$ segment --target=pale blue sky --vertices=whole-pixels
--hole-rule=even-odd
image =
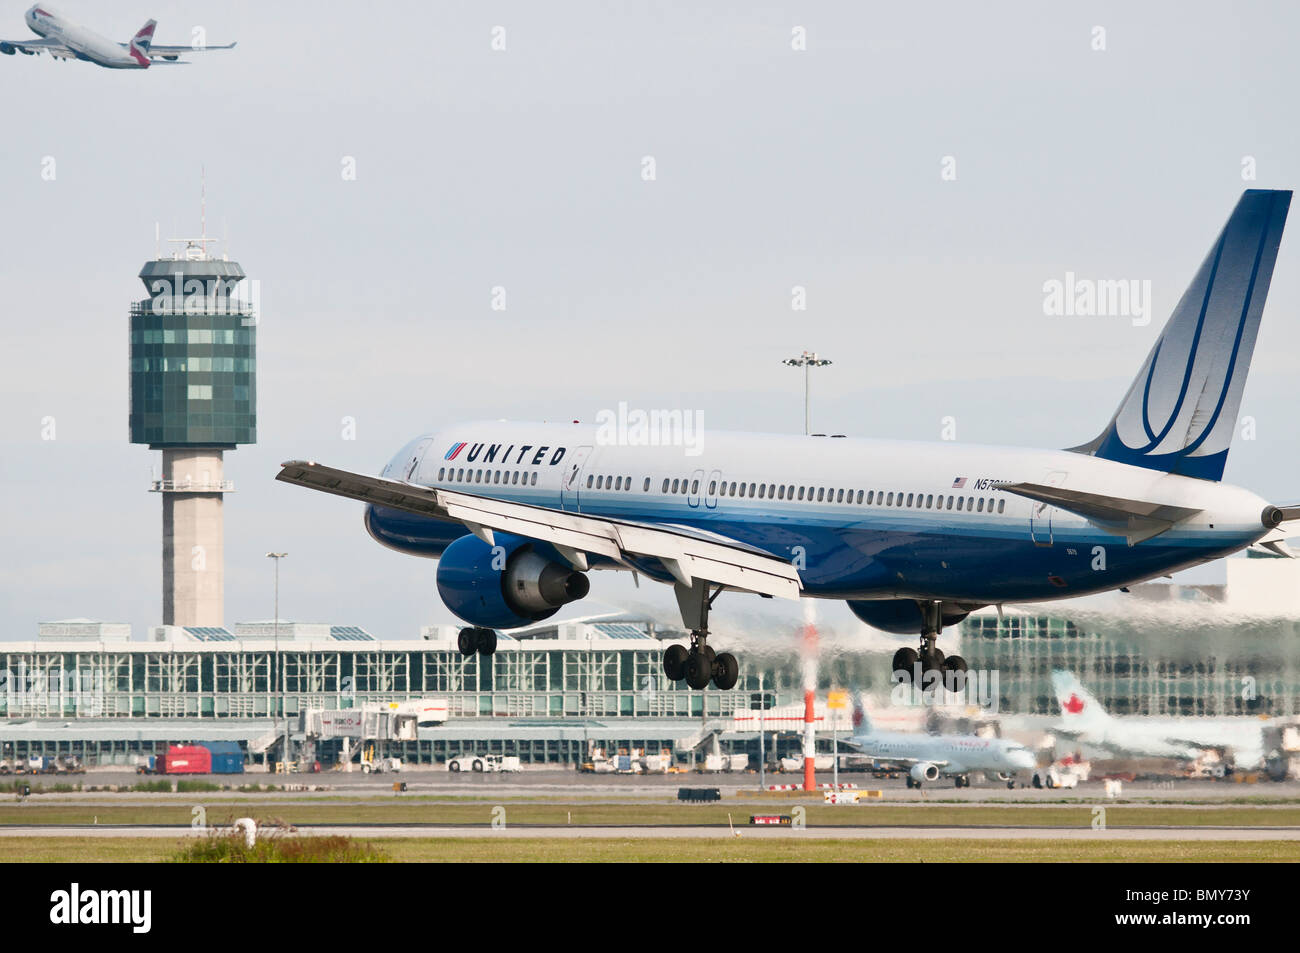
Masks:
[[[1069,447],[1102,427],[1243,187],[1292,187],[1300,178],[1300,130],[1294,120],[1299,14],[1293,4],[786,4],[414,3],[359,4],[62,0],[63,14],[120,40],[155,16],[159,43],[186,43],[195,24],[238,49],[196,56],[194,65],[122,73],[35,57],[0,57],[0,101],[6,121],[0,266],[5,364],[0,421],[0,639],[32,638],[38,620],[82,615],[134,624],[138,636],[160,617],[160,500],[145,489],[158,454],[127,444],[127,312],[160,220],[165,237],[197,230],[199,165],[206,166],[209,233],[230,234],[230,252],[261,285],[259,444],[227,455],[227,622],[270,615],[269,549],[287,550],[281,598],[286,617],[361,624],[386,637],[415,637],[420,624],[452,620],[436,599],[432,564],[384,551],[362,531],[358,506],[272,483],[277,462],[302,456],[373,472],[414,433],[470,417],[587,418],[618,404],[702,410],[707,427],[799,431],[801,376],[778,362],[809,347],[836,361],[815,379],[816,428],[865,436],[938,438],[941,417],[955,416],[960,441]],[[1258,440],[1235,445],[1226,476],[1278,501],[1300,499],[1294,355],[1300,351],[1300,245],[1283,240],[1243,412],[1256,417]],[[1045,317],[1042,284],[1065,275],[1151,280],[1156,318],[1144,329],[1123,318]],[[639,605],[652,594],[605,575],[593,587],[600,604]],[[715,613],[721,626],[766,615],[774,604],[736,597]],[[23,3],[0,3],[0,37],[24,37]],[[807,287],[808,311],[790,311],[792,286]],[[507,288],[507,312],[489,309],[495,285]],[[56,417],[58,440],[40,440],[43,417]],[[806,27],[807,51],[791,51],[793,27]],[[940,179],[943,156],[956,157],[957,180]],[[342,417],[356,418],[358,440],[342,440]],[[1254,156],[1259,178],[1243,182],[1242,157]],[[657,181],[640,178],[645,155],[655,156]],[[495,25],[505,26],[506,51],[490,49]],[[356,181],[340,176],[344,156],[356,158]],[[1093,27],[1105,28],[1106,51],[1092,50]],[[44,157],[54,157],[56,179],[41,179]]]

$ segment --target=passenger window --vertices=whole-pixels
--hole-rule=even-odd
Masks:
[[[664,478],[661,492],[667,494],[669,491],[670,484],[668,478]]]
[[[534,472],[531,477],[531,485],[536,485],[538,477],[538,473]]]
[[[679,487],[679,479],[673,479],[671,487],[671,492],[675,495],[678,491]]]
[[[856,500],[857,504],[862,505],[864,498],[864,491],[858,489],[856,496]]]
[[[692,480],[691,487],[691,494],[694,495],[698,493],[699,489],[699,480]]]
[[[893,499],[894,493],[890,492],[887,497],[885,506],[893,506]]]
[[[932,508],[933,500],[933,495],[927,493],[926,499],[926,503],[925,505],[927,509]]]
[[[651,482],[650,478],[648,477],[644,478],[643,492],[648,492],[650,488]]]
[[[908,493],[906,500],[906,506],[911,508],[913,501],[913,493]]]
[[[442,481],[444,476],[445,468],[440,468],[438,472],[437,480]]]
[[[842,488],[836,491],[836,502],[842,503],[844,499],[844,491]]]
[[[785,489],[784,485],[778,486],[778,499],[783,500],[785,499]]]
[[[511,481],[512,485],[518,485],[519,471],[514,471],[512,474]]]
[[[977,512],[983,512],[984,506],[984,498],[979,498],[977,502]]]
[[[715,495],[716,491],[716,481],[711,481],[708,488],[708,493],[711,497]]]
[[[589,475],[587,479],[586,484],[587,488],[590,489],[593,487],[594,479],[594,475]]]
[[[963,508],[964,498],[958,497],[957,500],[957,510],[962,512]]]
[[[825,487],[817,487],[817,501],[821,503],[824,499],[825,491]]]
[[[761,499],[765,498],[766,493],[767,485],[761,483],[758,488],[758,497]]]
[[[999,514],[1003,513],[1005,504],[1005,499],[1001,499],[998,503],[998,512]]]
[[[946,499],[946,509],[950,511],[953,507],[953,497],[949,495]]]
[[[730,485],[729,495],[734,497],[737,492],[737,483],[733,481]]]

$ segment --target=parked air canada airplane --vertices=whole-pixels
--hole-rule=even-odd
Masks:
[[[908,767],[907,788],[920,788],[924,782],[933,782],[943,775],[953,777],[957,787],[969,787],[971,773],[984,772],[989,778],[1004,781],[1014,788],[1016,775],[1032,773],[1037,765],[1037,758],[1025,745],[1006,739],[968,734],[932,734],[921,732],[881,732],[874,729],[859,699],[854,710],[855,732],[845,744],[874,759]]]
[[[42,38],[35,40],[0,40],[0,54],[13,55],[18,52],[28,55],[47,53],[56,59],[82,59],[106,68],[123,69],[145,69],[156,63],[171,64],[186,64],[178,58],[185,53],[234,48],[235,43],[219,46],[164,46],[152,44],[156,21],[151,19],[126,44],[112,41],[82,26],[69,22],[46,5],[36,4],[25,12],[25,20],[31,30]]]
[[[737,659],[708,645],[708,613],[722,591],[845,600],[859,619],[882,630],[919,636],[919,645],[898,650],[894,670],[963,673],[967,663],[936,648],[936,635],[980,606],[1062,598],[1115,589],[1286,537],[1281,524],[1300,518],[1300,506],[1274,506],[1249,490],[1220,483],[1292,192],[1251,190],[1243,194],[1108,425],[1093,441],[1064,451],[809,436],[708,432],[694,456],[677,447],[628,445],[587,424],[460,423],[411,440],[375,478],[301,460],[284,464],[276,479],[366,502],[365,525],[375,540],[398,551],[440,559],[435,580],[446,607],[470,625],[459,633],[461,652],[494,652],[497,629],[525,626],[588,594],[588,570],[630,570],[673,587],[692,645],[669,647],[662,658],[665,674],[694,688],[735,686]]]
[[[1229,756],[1236,768],[1247,769],[1262,767],[1264,759],[1263,729],[1267,721],[1246,716],[1220,718],[1121,716],[1110,715],[1072,673],[1057,670],[1052,673],[1053,686],[1061,711],[1061,722],[1050,730],[1059,737],[1121,756],[1172,758],[1193,761],[1208,749]]]

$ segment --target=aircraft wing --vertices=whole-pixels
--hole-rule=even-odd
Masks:
[[[1126,537],[1129,546],[1163,533],[1177,523],[1202,511],[1197,509],[1097,494],[1055,486],[1023,482],[995,484],[999,489],[1040,502],[1054,505],[1083,517],[1107,532]]]
[[[47,52],[54,56],[71,57],[76,55],[59,40],[50,38],[38,38],[30,40],[0,40],[0,49],[22,52],[31,55]]]
[[[586,554],[596,554],[627,565],[630,556],[657,558],[680,583],[689,587],[695,578],[734,589],[797,600],[801,591],[801,579],[792,564],[721,536],[707,540],[685,529],[602,518],[359,474],[304,461],[293,461],[283,464],[277,480],[357,500],[464,524],[468,530],[493,546],[493,531],[509,533],[551,543],[576,569],[587,569]]]
[[[148,51],[151,58],[160,56],[171,57],[192,53],[235,48],[237,42],[223,45],[205,45],[201,46],[185,45],[179,45],[171,46],[155,44],[151,44]]]

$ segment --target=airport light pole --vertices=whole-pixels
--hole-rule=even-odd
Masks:
[[[287,714],[285,707],[283,671],[278,643],[278,633],[279,613],[278,608],[279,564],[281,559],[289,554],[282,552],[268,552],[266,556],[273,559],[275,567],[273,628],[274,638],[274,654],[276,671],[278,704],[280,710],[277,713],[276,725],[278,734],[278,723],[282,715],[284,720],[283,755],[286,770],[288,774],[289,748],[289,728]]]
[[[764,714],[766,705],[764,690],[764,672],[760,670],[759,679],[759,724],[760,758],[760,791],[766,789],[765,771],[766,767]]]
[[[831,360],[819,358],[815,352],[803,351],[798,358],[786,359],[781,362],[788,366],[803,367],[805,372],[804,389],[805,421],[805,435],[811,434],[810,415],[810,370],[814,367],[823,367],[831,364]]]

